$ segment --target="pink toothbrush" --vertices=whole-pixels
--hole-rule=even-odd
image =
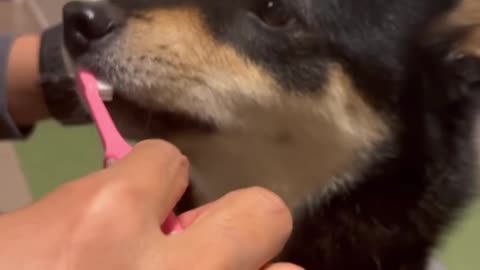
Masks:
[[[130,152],[132,148],[122,137],[115,126],[109,114],[101,97],[102,93],[100,91],[97,79],[91,74],[82,70],[78,76],[80,91],[88,106],[104,147],[104,166],[107,167],[113,164],[114,162],[123,158]],[[172,213],[162,226],[162,231],[167,234],[174,234],[182,231],[183,229],[178,221],[176,216]]]

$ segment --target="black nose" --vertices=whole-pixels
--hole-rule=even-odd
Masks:
[[[85,53],[94,42],[103,38],[113,31],[115,27],[114,20],[104,5],[93,2],[83,2],[76,1],[65,4],[63,11],[63,20],[65,44],[67,48],[72,56],[77,56]]]

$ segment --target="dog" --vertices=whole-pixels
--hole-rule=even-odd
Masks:
[[[480,2],[475,0],[378,0],[366,1],[344,0],[146,0],[141,1],[113,0],[90,2],[71,2],[64,7],[64,40],[66,50],[76,66],[89,70],[115,88],[114,102],[107,104],[122,133],[134,140],[162,138],[174,143],[191,161],[191,186],[177,209],[183,211],[216,199],[235,189],[258,186],[272,190],[283,198],[294,215],[294,231],[284,250],[275,260],[289,261],[309,269],[334,270],[356,269],[369,270],[425,270],[432,254],[460,218],[475,194],[478,162],[474,138],[480,77]]]

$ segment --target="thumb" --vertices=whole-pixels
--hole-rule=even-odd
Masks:
[[[292,229],[292,217],[285,203],[277,196],[271,192],[260,188],[253,188],[230,193],[210,206],[208,212],[201,215],[183,234],[179,234],[177,239],[183,248],[188,247],[190,252],[181,252],[188,257],[191,253],[196,258],[200,265],[197,269],[260,269],[281,251],[289,237]],[[205,258],[200,260],[197,258]]]

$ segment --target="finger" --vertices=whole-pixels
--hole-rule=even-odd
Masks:
[[[183,244],[182,248],[188,245],[189,252],[182,254],[192,254],[196,257],[209,258],[201,261],[202,266],[197,269],[259,269],[279,253],[283,248],[292,230],[292,217],[284,202],[277,196],[270,192],[260,188],[253,188],[230,193],[218,201],[180,236],[177,240]]]
[[[156,216],[160,222],[163,222],[182,196],[188,185],[188,160],[173,146],[166,142],[158,140],[151,140],[138,143],[132,150],[130,154],[123,159],[115,163],[108,171],[113,175],[114,181],[122,181],[127,187],[127,191],[130,195],[135,203],[141,203],[146,209],[154,211]]]
[[[293,264],[287,263],[275,263],[277,264],[272,264],[265,267],[261,270],[303,270],[305,269],[301,267]]]
[[[178,217],[178,219],[181,224],[183,228],[187,228],[191,226],[193,224],[200,218],[209,211],[214,204],[214,202],[189,211],[182,214]]]

